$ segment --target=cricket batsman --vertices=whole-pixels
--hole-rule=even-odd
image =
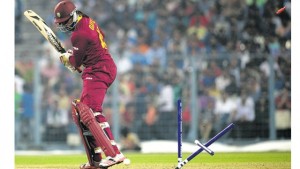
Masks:
[[[54,7],[54,20],[59,30],[64,32],[68,31],[71,32],[70,40],[73,48],[62,54],[60,54],[60,60],[71,72],[75,72],[75,68],[82,66],[84,67],[81,77],[83,82],[82,92],[79,100],[75,99],[72,103],[72,116],[73,120],[78,127],[86,151],[88,162],[80,166],[80,169],[96,169],[107,168],[124,161],[125,157],[118,148],[114,139],[112,132],[105,116],[104,117],[102,106],[105,95],[108,89],[115,79],[116,78],[117,68],[115,63],[109,52],[107,45],[104,39],[104,34],[95,21],[85,14],[77,9],[73,2],[68,0],[62,0]],[[105,158],[102,157],[101,153],[105,153]]]

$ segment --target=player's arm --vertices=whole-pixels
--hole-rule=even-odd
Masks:
[[[87,49],[89,41],[89,35],[83,32],[79,32],[75,34],[74,34],[71,39],[72,44],[73,48],[73,53],[70,58],[69,60],[72,66],[73,65],[75,67],[80,67],[82,65],[85,54],[85,52]]]
[[[72,36],[71,40],[73,48],[73,50],[67,50],[69,51],[60,55],[60,59],[61,61],[64,65],[66,67],[71,71],[74,72],[75,67],[79,67],[82,65],[83,59],[85,55],[86,48],[88,43],[87,36],[83,34],[76,34]]]

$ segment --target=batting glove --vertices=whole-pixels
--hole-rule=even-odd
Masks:
[[[75,67],[70,64],[69,59],[72,54],[69,52],[64,53],[60,54],[60,60],[62,64],[72,72],[75,72],[76,71]]]

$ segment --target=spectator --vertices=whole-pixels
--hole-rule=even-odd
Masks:
[[[47,82],[50,86],[54,86],[57,83],[60,72],[60,70],[58,66],[53,59],[48,59],[48,61],[45,66],[41,69],[41,73],[43,80],[43,82],[44,80],[46,84]]]
[[[131,57],[131,62],[134,64],[140,64],[146,66],[144,65],[148,65],[147,59],[146,55],[150,48],[148,44],[145,41],[145,37],[141,36],[142,37],[138,37],[138,41],[136,45],[137,46],[132,47],[133,52],[132,53],[130,59]]]
[[[134,121],[132,131],[139,135],[143,134],[139,132],[139,129],[144,126],[142,126],[143,121],[142,120],[145,115],[147,112],[147,92],[145,84],[142,82],[141,83],[136,85],[135,96],[134,101],[135,105],[134,106],[136,110],[135,111],[135,117],[133,118],[138,119]],[[142,81],[144,80],[140,80]]]
[[[61,110],[64,111],[68,112],[70,109],[70,104],[71,100],[69,96],[68,96],[66,91],[67,91],[65,86],[63,85],[61,85],[58,91],[58,97],[59,97],[58,101],[58,105]]]
[[[229,68],[228,71],[229,69],[229,74],[235,78],[231,79],[233,78],[230,79],[235,81],[234,83],[238,86],[239,86],[240,76],[240,64],[239,60],[235,57],[234,56],[232,57],[234,58],[230,59],[229,63],[230,61],[228,68]]]
[[[47,112],[47,125],[50,127],[59,128],[63,127],[62,128],[68,124],[68,113],[65,109],[61,109],[59,106],[59,100],[57,99],[55,99],[53,103],[50,105],[49,106]]]
[[[123,129],[122,127],[121,134],[121,151],[141,151],[140,141],[138,135],[135,133],[131,132],[129,128],[125,127]]]
[[[216,82],[216,88],[221,91],[224,91],[225,89],[231,82],[230,76],[227,70],[226,70],[222,72],[220,76],[216,77],[215,84]]]
[[[23,90],[24,90],[23,88],[25,84],[25,81],[20,72],[18,69],[15,69],[15,89],[17,93],[22,94],[23,94]]]
[[[65,110],[60,108],[59,106],[59,102],[56,98],[51,104],[46,111],[46,132],[44,136],[45,136],[45,141],[54,141],[66,142],[67,128],[68,122],[69,120],[68,111]]]
[[[291,98],[289,90],[286,88],[285,88],[280,91],[275,99],[276,108],[276,112],[275,113],[277,134],[279,138],[290,139],[291,135]]]
[[[164,67],[167,66],[167,60],[166,49],[162,46],[160,41],[154,41],[147,52],[146,57],[148,64],[153,64],[153,63],[156,59],[159,63],[160,67]]]
[[[237,96],[239,91],[240,91],[240,89],[236,83],[235,77],[232,75],[230,75],[230,83],[229,83],[227,87],[226,85],[225,92],[226,92],[230,95]]]
[[[173,31],[172,36],[168,43],[167,50],[168,53],[173,56],[180,56],[178,57],[182,58],[182,56],[186,54],[186,45],[187,47],[186,37],[182,37],[179,30],[174,30],[174,33]],[[183,60],[179,60],[182,62],[183,62]]]
[[[157,105],[158,103],[159,120],[158,122],[161,128],[160,129],[161,135],[165,136],[164,137],[164,139],[174,139],[176,135],[175,134],[174,128],[176,124],[176,116],[174,102],[174,97],[173,86],[171,86],[171,80],[169,76],[165,75],[163,81],[164,84],[163,85],[161,90],[159,94],[158,101]],[[165,122],[169,121],[168,122],[168,123]]]
[[[233,117],[234,121],[234,123],[238,126],[236,130],[237,136],[236,136],[238,139],[243,138],[247,138],[251,137],[251,134],[253,130],[252,127],[252,122],[254,121],[255,117],[255,108],[254,99],[245,92],[247,91],[242,91],[240,96],[237,101],[237,106],[236,111]]]
[[[24,85],[24,92],[22,95],[22,102],[21,100],[22,110],[23,110],[21,114],[21,125],[20,132],[22,133],[21,136],[23,143],[32,143],[33,139],[33,132],[32,134],[33,128],[33,124],[34,110],[34,101],[32,84],[28,84],[28,83]]]
[[[217,99],[221,97],[222,93],[227,92],[225,91],[221,91],[217,89],[215,84],[212,85],[214,86],[208,87],[208,91],[209,95]]]
[[[135,119],[136,113],[136,108],[133,103],[130,102],[126,104],[125,111],[122,116],[124,116],[120,119],[122,119],[122,126],[126,127],[131,130],[132,130]]]
[[[269,126],[268,128],[269,122],[269,105],[268,96],[266,91],[263,91],[260,98],[255,103],[255,113],[254,127],[255,125],[254,133],[256,133],[256,138],[265,139],[263,138],[268,138],[269,132]]]
[[[164,138],[160,135],[161,133],[159,132],[160,128],[157,123],[158,119],[156,104],[154,100],[155,99],[151,99],[148,104],[147,107],[147,112],[143,118],[142,117],[143,121],[142,127],[139,130],[141,134],[140,133],[140,138],[144,140],[162,139]]]
[[[15,119],[15,146],[17,146],[19,144],[21,136],[20,133],[20,117],[22,112],[20,111],[22,111],[21,106],[22,96],[16,89],[16,84],[15,82],[14,98],[14,105],[15,111],[14,115]]]
[[[209,99],[206,107],[201,109],[201,112],[199,118],[199,126],[201,138],[202,142],[207,142],[209,139],[211,134],[212,128],[213,130],[214,118],[214,108],[215,110],[214,100],[210,99]]]
[[[236,110],[236,103],[230,98],[226,92],[222,92],[221,98],[219,99],[217,99],[214,113],[216,118],[214,125],[215,131],[215,132],[219,132],[232,122],[233,122],[233,116]],[[229,136],[227,135],[226,134],[223,138],[225,139]]]
[[[129,72],[133,68],[133,64],[130,59],[130,55],[128,50],[125,49],[128,47],[129,47],[124,40],[122,40],[119,47],[119,51],[118,55],[121,57],[118,59],[117,65],[119,74],[120,73],[121,74]]]

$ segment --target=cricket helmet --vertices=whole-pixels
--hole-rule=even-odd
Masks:
[[[76,11],[77,11],[76,7],[73,2],[72,2],[68,0],[62,0],[55,6],[54,11],[54,22],[59,25],[58,26],[59,29],[64,32],[73,30],[77,22],[77,15]]]

